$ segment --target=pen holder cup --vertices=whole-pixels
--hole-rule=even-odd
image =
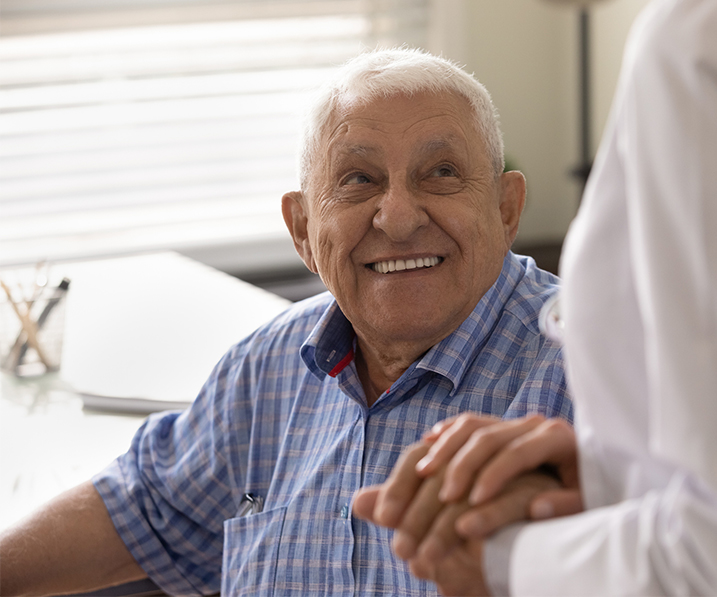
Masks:
[[[59,370],[61,361],[65,321],[65,312],[66,290],[55,289],[47,292],[34,300],[10,300],[6,297],[0,297],[0,369],[19,377],[32,377]]]

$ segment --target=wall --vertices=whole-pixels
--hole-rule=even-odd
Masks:
[[[616,83],[618,79],[622,56],[622,52],[631,24],[642,9],[648,4],[650,0],[615,0],[596,6],[593,12],[593,30],[595,59],[593,65],[595,82],[594,97],[593,128],[597,131],[602,131],[608,116]],[[595,144],[600,139],[596,137]]]
[[[581,185],[569,174],[579,157],[578,106],[578,9],[568,5],[561,6],[545,0],[434,0],[434,30],[430,48],[466,65],[488,88],[500,113],[504,132],[507,157],[526,175],[528,182],[528,200],[516,246],[560,242],[577,208]],[[609,109],[619,71],[623,46],[632,21],[648,0],[606,0],[591,8],[592,57],[593,145],[597,146]]]

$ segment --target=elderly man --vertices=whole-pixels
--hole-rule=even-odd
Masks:
[[[402,50],[365,53],[347,64],[319,98],[307,124],[302,159],[301,190],[283,196],[282,211],[297,250],[310,270],[318,273],[331,292],[300,303],[232,348],[216,367],[192,407],[184,413],[164,413],[151,417],[136,435],[131,450],[88,483],[73,490],[6,537],[2,553],[4,590],[69,590],[91,588],[148,576],[168,594],[276,594],[433,594],[434,585],[411,577],[406,565],[390,552],[390,531],[351,518],[350,499],[361,486],[384,481],[401,451],[437,422],[465,410],[509,419],[534,412],[571,419],[559,349],[539,335],[536,318],[542,305],[555,289],[556,278],[510,252],[525,198],[525,180],[519,172],[503,173],[502,141],[489,95],[473,78],[446,61],[419,52]],[[30,578],[14,580],[26,569]]]

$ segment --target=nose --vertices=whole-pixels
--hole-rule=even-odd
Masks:
[[[373,219],[373,226],[384,233],[393,241],[400,242],[409,240],[414,233],[429,223],[429,217],[415,193],[406,184],[391,184],[385,193],[380,197],[378,207]]]

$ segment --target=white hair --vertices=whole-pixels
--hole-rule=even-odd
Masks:
[[[401,48],[369,51],[358,55],[342,66],[334,79],[320,89],[305,119],[300,149],[299,164],[301,187],[305,190],[312,167],[319,151],[324,130],[332,114],[343,106],[367,104],[374,100],[400,94],[410,96],[420,93],[452,93],[463,97],[469,102],[475,118],[474,125],[484,141],[495,175],[499,176],[504,168],[503,141],[496,110],[487,89],[476,79],[453,62],[420,50]]]

